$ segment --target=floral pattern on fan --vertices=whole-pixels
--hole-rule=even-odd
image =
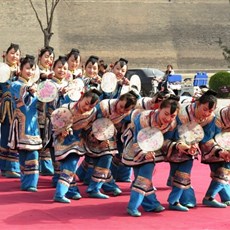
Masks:
[[[142,150],[147,152],[150,151],[154,151],[158,150],[162,147],[164,139],[162,132],[158,129],[157,128],[147,127],[148,128],[144,128],[139,131],[137,137],[137,142],[139,146]]]
[[[223,148],[229,151],[230,151],[230,132],[222,132],[220,133],[215,136],[215,140],[219,146],[220,145]]]
[[[51,122],[53,126],[53,130],[56,131],[70,128],[72,126],[73,122],[73,118],[72,114],[69,109],[65,108],[59,108],[55,110],[54,110],[52,114],[51,115]]]
[[[203,139],[204,135],[204,133],[203,128],[199,124],[194,121],[190,122],[180,125],[178,128],[179,135],[181,140],[185,142],[186,144],[191,145],[189,144],[194,144],[199,142]]]
[[[83,80],[79,78],[77,78],[75,79],[69,83],[68,88],[67,94],[71,100],[76,101],[78,101],[79,100],[81,96],[84,91],[84,87],[85,87]]]
[[[45,102],[50,102],[54,100],[57,96],[58,94],[58,90],[56,86],[53,82],[49,80],[45,80],[38,84],[37,91],[37,96],[40,101]]]
[[[96,120],[93,123],[92,127],[92,131],[96,139],[101,140],[99,141],[107,140],[114,136],[115,129],[114,125],[110,119],[106,118],[100,118]]]

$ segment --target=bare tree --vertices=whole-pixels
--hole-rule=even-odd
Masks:
[[[223,52],[222,53],[224,57],[224,58],[228,63],[229,65],[230,63],[230,48],[225,45],[224,46],[222,40],[220,37],[218,41],[215,42],[218,43]],[[230,68],[230,65],[227,67]]]
[[[61,0],[52,0],[51,4],[48,4],[48,1],[50,0],[44,0],[45,2],[45,7],[46,23],[46,27],[44,27],[36,9],[32,0],[29,0],[29,1],[34,12],[36,16],[37,20],[44,35],[44,46],[48,46],[50,42],[51,38],[54,33],[52,31],[52,26],[53,22],[54,12],[58,4]],[[49,9],[50,6],[50,11]]]

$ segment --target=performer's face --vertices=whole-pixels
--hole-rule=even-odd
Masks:
[[[85,72],[86,76],[90,77],[92,78],[97,76],[98,74],[98,70],[99,72],[98,67],[98,63],[94,63],[94,64],[91,62],[89,62],[85,68]]]
[[[33,76],[34,78],[35,70],[35,66],[31,67],[30,64],[31,63],[28,63],[24,65],[21,71],[21,75],[24,79],[28,80],[32,78]]]
[[[20,55],[20,51],[18,50],[16,51],[13,47],[6,55],[6,61],[11,65],[17,65],[19,63]]]
[[[47,51],[40,57],[39,61],[41,66],[42,66],[47,69],[48,69],[52,66],[53,62],[54,55],[49,53],[49,51]]]
[[[127,71],[127,65],[125,65],[122,67],[121,68],[119,61],[113,68],[113,72],[116,76],[118,81],[119,80],[123,78],[124,78],[125,75]]]
[[[67,62],[63,65],[61,61],[57,61],[59,62],[55,65],[54,69],[55,77],[59,78],[57,79],[62,79],[66,77],[67,76],[68,68],[68,64]]]
[[[95,103],[91,104],[92,97],[84,97],[80,100],[78,108],[80,112],[80,113],[84,113],[89,111],[93,109],[96,105],[98,102],[97,100]]]
[[[129,113],[134,107],[136,105],[131,105],[128,107],[127,108],[125,107],[127,102],[126,100],[119,100],[116,105],[116,108],[115,109],[117,114],[121,115]]]
[[[199,104],[197,108],[197,115],[200,117],[197,117],[201,119],[208,118],[210,115],[211,117],[211,115],[216,108],[216,103],[213,107],[213,108],[210,109],[209,107],[209,103],[208,102],[204,104]]]
[[[171,108],[170,107],[166,107],[159,110],[159,119],[161,123],[161,124],[166,125],[170,123],[174,120],[175,120],[176,117],[178,112],[177,109],[172,115],[170,112]]]
[[[79,56],[75,59],[74,55],[72,54],[69,58],[67,62],[68,62],[68,67],[70,71],[74,71],[75,69],[79,68],[80,64],[80,56]]]

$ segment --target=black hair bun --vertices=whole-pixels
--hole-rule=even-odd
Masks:
[[[217,92],[211,89],[209,89],[203,94],[206,95],[210,95],[217,96]]]
[[[99,58],[98,56],[91,55],[89,58],[89,60],[94,60],[98,62]]]
[[[92,88],[91,86],[90,91],[96,94],[100,97],[101,93],[102,94],[97,88],[93,87]]]
[[[126,66],[128,64],[128,60],[124,59],[125,58],[121,58],[118,60],[126,63]]]
[[[128,92],[130,94],[134,96],[134,97],[138,99],[140,96],[137,89],[136,91],[134,87],[133,89]]]
[[[166,98],[172,100],[176,101],[180,101],[180,96],[174,95],[175,94],[170,94],[168,98]]]

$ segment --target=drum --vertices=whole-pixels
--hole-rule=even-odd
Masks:
[[[111,72],[105,72],[107,73],[103,74],[101,82],[101,87],[102,91],[107,92],[105,93],[110,93],[114,92],[117,86],[117,79],[115,74]]]
[[[144,128],[139,131],[137,137],[137,142],[139,146],[142,150],[146,152],[150,151],[154,151],[158,150],[162,147],[164,140],[164,138],[162,132],[158,129],[154,127],[146,127],[148,128]]]
[[[220,145],[222,148],[227,150],[230,151],[230,132],[222,132],[218,134],[214,137],[216,138],[214,138],[218,145]]]
[[[37,87],[37,96],[39,101],[44,102],[50,102],[54,100],[54,99],[58,97],[58,90],[55,84],[55,83],[50,80],[47,80],[40,82]]]
[[[204,136],[204,132],[202,126],[197,123],[193,121],[185,124],[180,125],[178,128],[179,135],[180,139],[186,143],[186,144],[191,145],[197,143],[198,143],[202,140]]]
[[[93,123],[92,127],[92,131],[96,139],[101,140],[99,141],[107,140],[113,137],[114,135],[115,129],[114,125],[110,119],[106,118],[100,118],[96,120]]]
[[[8,65],[4,63],[0,63],[0,83],[4,83],[8,81],[10,78],[11,71],[9,66]]]
[[[53,113],[51,115],[51,122],[53,127],[53,131],[57,133],[61,132],[61,131],[69,129],[72,126],[73,122],[73,118],[72,114],[70,110],[66,108],[62,108],[62,107],[53,111]]]
[[[78,101],[81,97],[85,90],[85,86],[84,82],[81,78],[77,78],[73,80],[72,80],[67,87],[68,87],[68,89],[67,94],[72,101]]]

